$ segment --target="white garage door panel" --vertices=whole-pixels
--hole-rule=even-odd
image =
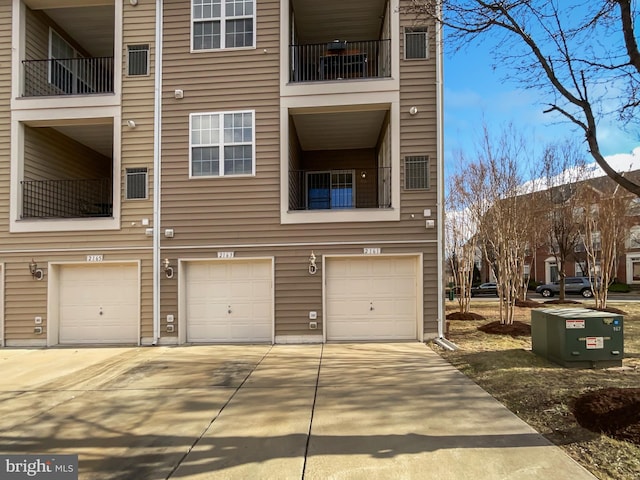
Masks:
[[[396,257],[380,258],[337,258],[328,260],[326,274],[327,340],[396,340],[417,338],[417,262],[415,257]]]
[[[272,338],[272,270],[271,261],[231,261],[229,262],[192,262],[187,265],[187,290],[186,294],[187,316],[187,342],[270,342]]]
[[[60,282],[59,297],[59,344],[95,344],[138,343],[139,327],[139,293],[137,273],[137,266],[131,265],[103,264],[105,265],[93,265],[61,266],[59,278]]]

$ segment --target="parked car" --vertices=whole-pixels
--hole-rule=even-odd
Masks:
[[[565,277],[565,294],[579,294],[586,298],[590,298],[593,296],[592,283],[588,277]],[[559,281],[538,286],[535,291],[544,297],[552,297],[561,290]]]
[[[484,283],[480,285],[471,288],[471,297],[486,295],[497,296],[497,283]]]

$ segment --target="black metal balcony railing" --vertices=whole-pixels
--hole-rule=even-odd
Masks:
[[[319,44],[291,45],[291,57],[290,82],[330,81],[360,78],[383,78],[391,76],[391,57],[390,52],[391,40],[382,40],[347,42],[337,41]]]
[[[43,180],[22,181],[22,213],[21,218],[72,218],[95,217],[112,217],[112,181],[108,178],[103,179]]]
[[[289,174],[289,210],[306,210],[366,208],[391,208],[391,167],[382,167],[382,168],[326,170],[321,171],[291,170]]]
[[[95,57],[89,58],[51,59],[39,60],[23,60],[25,82],[23,95],[27,97],[38,96],[83,95],[113,93],[113,57]]]

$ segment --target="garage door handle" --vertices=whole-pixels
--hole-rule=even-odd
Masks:
[[[231,306],[228,306],[228,313],[231,314],[232,313]]]
[[[370,304],[370,311],[373,311],[374,309],[374,307],[371,301]]]

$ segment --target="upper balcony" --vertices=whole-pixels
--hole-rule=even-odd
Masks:
[[[46,3],[27,0],[24,12],[24,50],[21,54],[21,97],[49,97],[112,94],[114,90],[114,53],[115,11],[114,4],[93,6],[72,7],[58,8],[56,1],[46,2],[47,8],[41,8]]]
[[[391,78],[392,69],[392,37],[390,19],[390,8],[388,0],[356,0],[348,2],[333,0],[318,2],[314,0],[291,0],[291,14],[289,18],[289,39],[291,39],[289,57],[289,83],[316,82],[337,82],[361,79]]]
[[[23,145],[19,150],[23,152],[16,165],[17,177],[16,191],[12,193],[17,199],[16,221],[24,228],[36,228],[47,221],[56,221],[59,229],[61,220],[94,219],[112,219],[114,215],[114,187],[120,188],[115,184],[113,135],[114,129],[113,119],[102,118],[55,122],[51,121],[20,123],[18,137]]]

